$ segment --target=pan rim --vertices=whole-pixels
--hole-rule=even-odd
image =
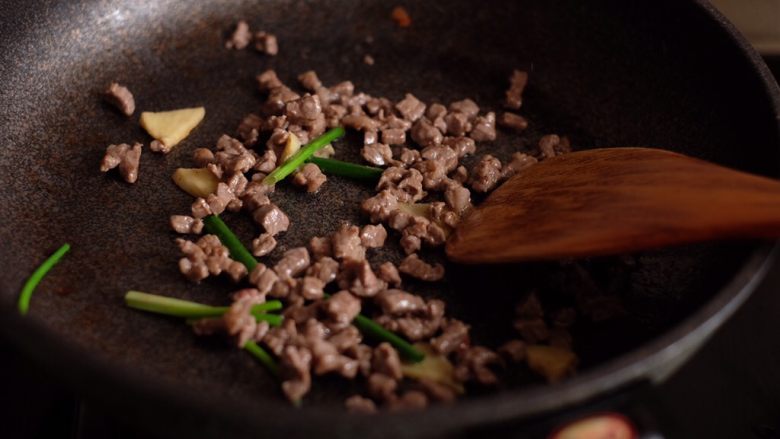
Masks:
[[[729,318],[750,295],[758,284],[777,255],[778,245],[764,245],[754,252],[729,283],[689,317],[657,338],[554,387],[543,386],[519,389],[503,394],[475,398],[450,407],[433,407],[422,413],[395,414],[366,420],[344,414],[342,410],[330,407],[307,412],[307,421],[312,420],[311,429],[328,428],[340,417],[373,429],[391,427],[400,418],[411,424],[428,425],[440,432],[444,424],[448,428],[461,428],[473,425],[517,419],[556,409],[564,405],[574,405],[614,387],[616,383],[626,384],[646,376],[647,372],[666,364],[684,349],[704,342],[716,327]],[[137,375],[127,375],[106,367],[108,362],[60,342],[41,325],[33,320],[20,318],[11,310],[4,310],[0,324],[1,332],[23,351],[39,360],[51,354],[62,360],[67,359],[68,366],[61,371],[76,369],[88,372],[83,375],[115,385],[120,382],[122,390],[148,395],[163,394],[175,404],[189,406],[194,410],[212,409],[215,401],[207,407],[180,393],[178,389],[169,389],[147,383]],[[692,0],[706,15],[718,22],[741,51],[759,77],[765,93],[769,96],[776,116],[780,117],[780,90],[759,55],[727,20],[706,0]],[[267,403],[267,415],[280,422],[299,421],[286,406]],[[235,413],[223,406],[224,410],[215,414],[234,421],[246,421],[245,412]],[[40,340],[36,346],[50,347],[44,353],[31,347],[30,340]],[[70,382],[83,389],[86,378],[70,378]],[[402,426],[395,425],[396,431],[404,431]],[[388,428],[387,433],[392,434],[393,428]],[[22,328],[11,332],[11,328]]]

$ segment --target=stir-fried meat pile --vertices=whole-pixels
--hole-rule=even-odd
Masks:
[[[193,283],[222,273],[241,286],[224,316],[198,319],[192,327],[197,334],[227,333],[241,347],[251,341],[266,347],[279,360],[281,388],[289,400],[298,401],[311,390],[312,376],[335,374],[347,379],[360,379],[365,385],[365,395],[353,395],[345,401],[348,410],[369,413],[383,407],[393,410],[424,407],[433,402],[451,402],[467,388],[498,386],[508,364],[525,364],[552,382],[571,374],[576,364],[570,331],[579,311],[568,307],[546,312],[535,292],[525,296],[518,305],[514,325],[517,337],[494,349],[480,345],[470,332],[470,325],[449,314],[445,301],[415,295],[414,284],[440,282],[447,274],[444,266],[420,255],[421,250],[441,249],[461,218],[473,208],[473,204],[513,175],[541,161],[571,151],[569,139],[551,133],[540,138],[536,152],[515,152],[506,163],[491,154],[491,143],[500,135],[515,135],[528,128],[529,122],[518,113],[529,74],[518,69],[511,74],[501,115],[485,110],[471,98],[447,103],[425,102],[408,92],[398,101],[358,91],[351,81],[325,86],[313,70],[298,75],[298,86],[286,85],[273,70],[266,70],[255,77],[265,101],[240,121],[235,136],[224,134],[212,149],[198,148],[192,159],[217,182],[213,191],[196,196],[189,213],[170,216],[171,228],[180,234],[195,235],[203,234],[205,217],[230,212],[247,212],[259,229],[249,249],[260,262],[250,271],[231,255],[215,234],[176,240],[182,254],[178,269]],[[283,163],[291,144],[308,142],[339,125],[360,133],[363,144],[356,146],[367,165],[383,168],[373,196],[357,202],[365,216],[365,224],[340,224],[327,236],[312,236],[307,246],[289,249],[273,264],[267,257],[296,223],[274,201],[274,186],[264,183],[265,177]],[[368,341],[353,323],[360,313],[411,342],[427,355],[422,363],[410,364],[393,345]],[[136,181],[141,145],[110,145],[100,169],[104,171],[117,167],[127,182]],[[246,22],[240,21],[224,46],[241,50],[254,43],[256,49],[271,56],[278,52],[277,38],[266,32],[251,32]],[[328,178],[315,163],[305,163],[288,180],[315,197]],[[256,319],[251,309],[270,298],[284,302],[283,323],[277,327]],[[397,241],[404,254],[400,264],[368,258],[390,241]],[[118,101],[121,111],[132,113],[132,94],[129,102]],[[325,158],[337,153],[330,144],[317,154]],[[112,85],[117,100],[125,93]],[[593,304],[583,295],[583,309]],[[462,160],[472,155],[471,167]]]

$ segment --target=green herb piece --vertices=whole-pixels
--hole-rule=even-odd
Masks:
[[[18,300],[18,307],[19,311],[22,315],[26,315],[29,309],[31,297],[37,286],[54,265],[56,265],[70,249],[70,244],[64,244],[40,265],[27,280],[24,285]]]
[[[267,176],[264,178],[263,183],[269,185],[274,185],[286,177],[293,172],[308,159],[318,150],[330,143],[334,140],[341,137],[346,133],[343,127],[335,127],[312,141],[302,148]]]
[[[246,266],[247,270],[251,273],[258,263],[249,251],[240,241],[237,237],[217,215],[209,215],[203,219],[205,227],[208,232],[217,236],[220,240],[228,249],[232,258],[240,262]]]
[[[269,314],[261,312],[258,312],[253,309],[249,312],[255,317],[256,321],[264,321],[268,322],[270,326],[280,326],[284,320],[283,316],[275,314]]]
[[[399,336],[387,330],[371,319],[361,314],[359,314],[352,322],[358,329],[366,335],[378,340],[387,342],[394,346],[404,358],[412,362],[419,362],[426,358],[424,354],[408,342]]]
[[[380,168],[362,165],[331,159],[315,157],[313,156],[306,161],[317,165],[324,173],[362,181],[370,183],[376,183],[380,178],[384,170]]]
[[[128,291],[125,296],[125,301],[128,307],[136,309],[170,316],[194,319],[209,317],[217,317],[222,315],[230,308],[226,306],[212,306],[175,298],[136,291]],[[269,315],[265,312],[282,309],[282,303],[276,299],[262,304],[254,305],[250,312],[257,318],[258,315]],[[274,316],[269,322],[275,321],[282,316]]]
[[[274,359],[269,353],[256,343],[253,341],[249,341],[244,345],[243,349],[250,353],[254,357],[260,361],[272,374],[275,378],[279,378],[279,369],[278,365]]]

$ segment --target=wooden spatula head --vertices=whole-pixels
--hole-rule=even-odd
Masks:
[[[578,152],[549,159],[512,177],[462,220],[448,242],[446,250],[450,259],[462,263],[483,263],[554,259],[628,253],[646,249],[724,238],[780,238],[780,183],[770,179],[740,172],[669,151],[645,148],[608,148]]]

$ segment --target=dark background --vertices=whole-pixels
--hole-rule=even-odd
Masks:
[[[697,355],[665,383],[645,397],[648,401],[636,401],[637,405],[647,407],[660,433],[669,438],[780,438],[780,342],[776,336],[780,331],[780,261],[775,263],[768,276],[754,294],[729,322],[723,326]],[[131,420],[99,412],[99,405],[79,400],[78,394],[60,385],[52,376],[57,364],[37,365],[14,350],[0,338],[0,437],[10,439],[45,438],[140,438],[153,437],[133,426]],[[766,60],[776,77],[780,77],[780,57],[771,57]],[[523,437],[523,432],[515,426],[509,431],[497,433],[509,437]]]

